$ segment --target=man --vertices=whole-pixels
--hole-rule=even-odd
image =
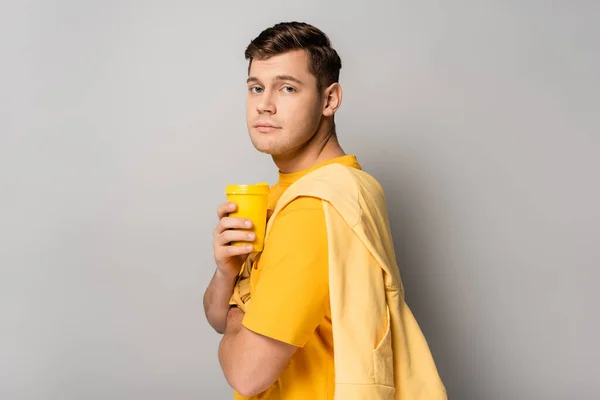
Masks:
[[[226,379],[235,390],[235,398],[299,400],[330,400],[334,398],[335,374],[330,291],[328,232],[322,199],[310,196],[298,196],[275,215],[263,252],[253,265],[250,280],[251,304],[246,314],[237,307],[230,307],[230,299],[241,268],[252,248],[228,245],[233,241],[247,241],[249,245],[255,238],[248,230],[250,221],[226,216],[237,208],[235,204],[226,203],[218,207],[219,222],[214,232],[213,247],[217,268],[204,296],[205,313],[210,324],[218,332],[224,334],[219,347],[219,359]],[[263,32],[246,48],[245,56],[249,63],[246,119],[251,140],[256,150],[270,155],[279,171],[279,181],[270,191],[269,210],[273,210],[281,197],[294,182],[323,167],[338,164],[357,171],[361,168],[355,156],[345,154],[338,141],[334,118],[342,100],[342,90],[338,81],[342,62],[326,35],[318,29],[305,23],[279,23]]]

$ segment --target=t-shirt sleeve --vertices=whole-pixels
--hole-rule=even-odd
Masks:
[[[252,272],[260,274],[248,308],[243,320],[243,325],[254,332],[300,347],[304,346],[307,340],[324,318],[329,298],[327,230],[323,206],[320,199],[308,197],[300,197],[289,204],[275,219],[258,264],[258,269]]]

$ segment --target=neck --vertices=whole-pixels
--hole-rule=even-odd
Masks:
[[[311,140],[295,153],[278,156],[273,156],[273,160],[281,173],[293,173],[307,169],[327,160],[345,155],[345,154],[338,141],[335,130],[335,126],[332,122],[329,127],[320,127],[319,131],[315,134]]]

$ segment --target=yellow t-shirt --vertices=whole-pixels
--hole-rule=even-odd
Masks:
[[[243,320],[243,325],[252,331],[299,347],[278,380],[265,393],[249,398],[253,400],[332,400],[334,393],[333,341],[329,295],[328,256],[327,230],[323,207],[320,199],[309,197],[299,197],[288,204],[279,214],[273,224],[262,253],[254,265],[250,280],[251,300]],[[324,162],[306,170],[289,174],[280,174],[278,183],[271,189],[268,208],[273,209],[277,201],[288,187],[301,177],[325,165],[336,163],[361,169],[354,155],[347,155]],[[235,393],[235,400],[249,399]]]

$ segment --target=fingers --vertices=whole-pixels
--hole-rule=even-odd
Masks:
[[[253,232],[232,230],[227,230],[220,234],[216,236],[215,239],[216,245],[220,245],[222,246],[232,242],[253,242],[257,236]]]
[[[232,259],[232,257],[247,255],[253,251],[253,247],[252,242],[257,238],[254,232],[249,231],[253,226],[252,221],[244,218],[232,217],[227,216],[238,209],[235,203],[228,202],[219,206],[217,210],[219,221],[214,231],[213,245],[215,258],[218,264]],[[249,242],[245,245],[231,245],[232,242]]]
[[[239,230],[250,229],[252,226],[252,221],[247,219],[241,218],[227,217],[223,217],[219,222],[214,232],[215,236],[222,234],[224,231],[233,229],[234,230]]]
[[[218,263],[236,256],[245,255],[250,254],[253,250],[253,246],[250,244],[242,246],[224,245],[215,245],[214,250],[214,256]]]
[[[234,203],[230,202],[227,202],[220,205],[217,210],[218,218],[221,219],[226,216],[230,213],[236,211],[237,207],[238,206]]]

